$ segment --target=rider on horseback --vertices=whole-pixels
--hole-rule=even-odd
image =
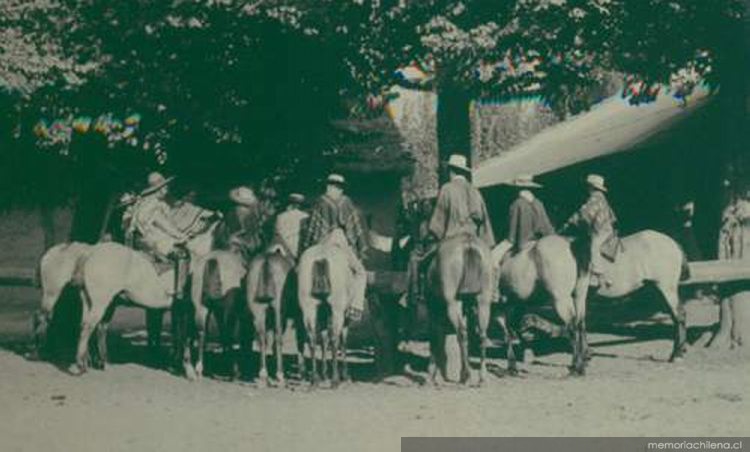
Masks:
[[[354,282],[352,303],[348,313],[349,317],[355,319],[360,318],[364,308],[365,295],[367,283],[367,275],[361,259],[368,247],[365,231],[359,214],[351,199],[344,192],[346,182],[343,176],[338,174],[330,174],[327,179],[326,191],[317,201],[310,216],[310,220],[300,247],[300,252],[312,246],[325,242],[341,247],[346,251],[348,263],[353,274]]]
[[[591,275],[590,285],[595,287],[603,283],[608,286],[612,283],[604,277],[602,257],[606,257],[613,261],[619,244],[615,227],[617,219],[605,196],[607,190],[603,176],[591,174],[586,177],[589,193],[589,199],[568,220],[562,228],[563,232],[571,228],[583,228],[589,240],[589,256],[590,261],[589,268]],[[614,243],[614,246],[605,246],[610,243]]]
[[[437,202],[428,226],[429,231],[428,235],[432,237],[422,258],[414,265],[410,265],[407,272],[408,287],[419,286],[418,291],[409,290],[404,294],[400,303],[409,307],[412,313],[409,321],[412,325],[408,328],[407,335],[414,330],[415,317],[414,310],[417,300],[424,291],[424,275],[432,258],[437,250],[440,241],[457,235],[466,233],[477,236],[491,248],[495,240],[485,202],[479,190],[474,187],[468,179],[471,172],[465,156],[454,153],[448,160],[449,181],[441,187],[438,197]]]
[[[308,213],[302,210],[302,206],[305,200],[304,196],[298,193],[291,193],[288,198],[288,202],[286,210],[277,216],[274,227],[274,241],[281,249],[284,254],[296,260],[299,255],[300,247],[300,234],[303,229],[303,225],[309,217]]]
[[[231,189],[228,196],[234,206],[225,214],[224,219],[216,235],[216,248],[234,251],[247,263],[260,249],[262,245],[261,230],[261,205],[252,188],[245,186],[241,186]]]
[[[170,217],[170,207],[165,200],[168,193],[168,185],[174,177],[166,178],[158,172],[151,172],[148,177],[148,188],[142,191],[139,199],[133,207],[130,227],[135,247],[145,251],[161,263],[167,263],[171,261],[176,245],[187,241],[189,237],[176,226]]]
[[[498,244],[492,251],[492,260],[495,271],[495,278],[493,298],[496,302],[499,298],[499,266],[505,254],[511,249],[515,254],[526,248],[539,239],[555,232],[542,201],[536,197],[531,190],[543,187],[534,181],[532,176],[524,174],[517,176],[509,185],[518,188],[518,196],[509,208],[509,224],[507,232],[507,238]]]

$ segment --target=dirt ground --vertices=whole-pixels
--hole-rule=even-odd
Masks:
[[[27,360],[29,315],[34,306],[32,289],[2,289],[0,295],[0,447],[4,451],[184,451],[201,450],[304,451],[399,450],[402,436],[709,436],[750,434],[750,362],[746,351],[708,352],[699,343],[693,344],[684,362],[667,363],[671,347],[669,323],[662,315],[589,336],[595,354],[585,378],[567,378],[568,354],[562,351],[536,356],[524,363],[520,377],[503,376],[504,359],[493,358],[489,380],[483,387],[447,385],[435,389],[405,377],[392,377],[378,384],[370,380],[372,364],[361,358],[355,368],[355,382],[333,390],[325,387],[312,391],[305,385],[293,380],[288,388],[261,388],[251,382],[229,382],[215,377],[192,383],[162,370],[148,367],[139,351],[142,347],[143,313],[129,308],[117,313],[110,343],[112,364],[104,371],[93,370],[81,377],[73,377],[54,364]],[[704,303],[687,305],[692,336],[716,320],[716,306]]]

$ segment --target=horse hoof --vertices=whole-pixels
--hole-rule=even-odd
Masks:
[[[184,369],[185,374],[186,378],[190,381],[196,381],[200,379],[199,375],[196,372],[191,366],[186,366]]]
[[[74,376],[81,376],[86,373],[86,367],[80,364],[73,364],[68,367],[68,373],[69,373]]]

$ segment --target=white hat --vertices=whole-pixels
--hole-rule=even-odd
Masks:
[[[592,187],[596,189],[604,192],[608,191],[605,185],[605,181],[603,177],[599,175],[595,174],[589,174],[586,179],[586,183]]]
[[[248,206],[251,206],[257,203],[257,199],[253,190],[246,186],[241,186],[230,190],[229,195],[230,199],[237,204]]]
[[[513,181],[508,184],[515,187],[528,188],[540,188],[543,186],[533,181],[533,176],[530,174],[519,174]]]
[[[305,200],[305,196],[299,193],[290,193],[288,196],[288,202],[293,203],[303,204]]]
[[[346,181],[344,177],[340,174],[335,173],[331,173],[327,178],[327,183],[331,184],[346,185]]]
[[[458,154],[451,154],[447,162],[448,166],[462,171],[470,173],[471,170],[468,165],[468,161],[466,156]]]
[[[154,193],[172,181],[174,177],[165,178],[162,174],[156,171],[154,171],[149,174],[147,179],[148,187],[141,192],[141,195],[144,196]]]

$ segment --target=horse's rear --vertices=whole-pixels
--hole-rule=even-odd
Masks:
[[[45,252],[40,261],[38,270],[39,283],[41,287],[42,297],[40,308],[33,316],[33,332],[36,348],[38,354],[46,339],[46,333],[52,318],[55,306],[65,288],[70,284],[79,286],[83,284],[82,271],[83,265],[91,250],[92,245],[76,242],[55,245]]]
[[[252,316],[255,328],[256,338],[260,346],[261,366],[258,377],[263,385],[267,382],[268,375],[266,362],[267,346],[266,328],[268,310],[272,311],[274,323],[274,343],[276,359],[276,374],[279,384],[284,384],[283,359],[283,333],[285,321],[293,307],[290,302],[296,294],[289,293],[293,290],[294,280],[293,261],[277,252],[259,254],[251,261],[246,279],[247,303],[248,309]],[[298,343],[298,362],[302,360],[302,349]]]
[[[476,303],[481,356],[479,382],[484,380],[486,347],[487,340],[486,333],[489,323],[493,281],[489,247],[473,234],[462,234],[443,240],[439,245],[435,259],[431,266],[429,279],[433,282],[433,296],[430,302],[431,309],[432,336],[444,334],[439,326],[443,321],[442,315],[447,314],[448,320],[456,331],[458,337],[462,360],[461,381],[465,383],[470,377],[468,358],[468,329],[464,313],[464,303]],[[434,382],[437,374],[436,353],[441,353],[436,348],[440,338],[432,337],[431,377]]]
[[[194,368],[189,357],[189,349],[184,351],[183,364],[186,374],[190,379],[202,377],[204,368],[204,357],[206,337],[210,311],[216,312],[215,318],[219,327],[219,331],[226,358],[231,362],[232,376],[238,376],[238,360],[231,358],[233,334],[236,323],[242,284],[246,271],[241,257],[235,253],[224,250],[215,250],[192,262],[191,289],[191,299],[194,309],[196,333],[198,337],[197,358]]]
[[[309,248],[302,253],[298,265],[298,301],[306,331],[312,359],[311,383],[316,384],[318,379],[315,355],[315,343],[320,342],[322,346],[323,374],[326,373],[326,354],[327,338],[318,335],[326,330],[330,339],[333,356],[333,381],[335,385],[339,381],[338,366],[338,350],[343,342],[345,351],[346,336],[345,319],[346,310],[351,305],[351,285],[352,275],[348,263],[345,250],[336,245],[320,244]],[[343,372],[347,372],[346,365]]]
[[[565,327],[565,334],[570,338],[573,351],[571,371],[575,374],[583,374],[585,365],[583,357],[585,350],[585,298],[574,298],[577,280],[577,264],[571,249],[570,242],[561,236],[550,235],[542,238],[514,255],[506,255],[500,266],[500,291],[510,300],[505,310],[505,318],[501,318],[501,326],[506,333],[508,364],[510,373],[516,373],[515,354],[511,343],[515,340],[518,327],[522,331],[533,326],[547,330],[551,324],[545,321],[539,321],[539,317],[532,315],[524,317],[523,325],[516,325],[519,319],[515,311],[528,301],[542,299],[552,305]]]

